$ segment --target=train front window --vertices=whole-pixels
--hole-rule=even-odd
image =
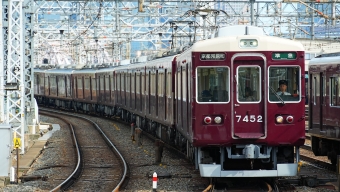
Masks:
[[[300,101],[301,97],[301,87],[300,76],[301,72],[300,71],[300,67],[294,67],[296,66],[292,67],[271,67],[270,66],[268,74],[269,78],[268,84],[269,83],[268,87],[269,99],[270,102],[293,102]]]
[[[196,91],[196,96],[197,102],[229,102],[229,68],[225,67],[198,67],[196,73],[197,80],[196,82],[197,86]]]
[[[260,67],[256,66],[247,66],[245,67],[238,67],[237,72],[238,80],[237,87],[237,91],[238,97],[237,95],[238,102],[258,102],[261,100],[261,96],[260,92],[261,88],[260,79],[261,79],[260,72]]]

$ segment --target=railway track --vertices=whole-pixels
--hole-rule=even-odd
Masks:
[[[73,172],[60,184],[50,191],[70,190],[79,191],[84,191],[88,190],[93,191],[101,190],[106,191],[115,191],[119,189],[125,180],[127,172],[127,168],[126,161],[115,146],[101,129],[100,126],[91,120],[77,115],[72,115],[50,110],[44,109],[42,110],[42,114],[62,119],[70,125],[72,132],[73,142],[76,152],[76,158],[77,164]],[[54,115],[51,115],[52,111]]]
[[[155,145],[156,141],[154,140],[146,139],[149,137],[146,133],[142,134],[141,144],[138,148],[137,142],[130,139],[131,134],[130,125],[125,122],[114,120],[115,123],[110,123],[110,121],[103,121],[103,117],[92,117],[88,115],[78,114],[90,119],[102,127],[108,127],[115,134],[108,134],[108,136],[115,144],[119,149],[124,149],[126,144],[121,141],[123,141],[132,146],[128,148],[128,152],[123,152],[123,156],[130,155],[126,158],[132,160],[127,164],[132,172],[128,178],[129,179],[128,184],[122,186],[121,189],[126,190],[139,190],[143,188],[151,189],[152,179],[152,172],[154,171],[158,173],[159,179],[159,190],[197,191],[203,191],[207,189],[210,191],[221,191],[221,184],[217,184],[209,185],[209,182],[206,182],[206,178],[199,178],[199,174],[193,169],[185,171],[185,167],[190,167],[189,163],[178,158],[178,153],[173,153],[173,149],[165,147],[162,158],[160,163],[155,162],[155,157],[157,152],[157,148]],[[296,184],[292,185],[285,183],[273,183],[269,180],[264,180],[257,183],[253,186],[249,186],[248,190],[242,185],[237,188],[237,182],[231,183],[234,188],[229,187],[227,191],[248,191],[257,187],[258,191],[294,191],[300,191],[298,187],[296,188],[299,184],[297,180],[292,180],[291,182]],[[171,167],[171,171],[164,171],[165,166],[169,168]],[[141,153],[135,151],[131,151],[132,148],[137,148]],[[183,170],[185,173],[173,170],[175,167],[179,170]],[[87,180],[84,184],[92,182],[92,180]],[[309,191],[308,187],[304,187],[305,191]],[[168,160],[167,157],[171,157],[174,160]],[[275,190],[275,184],[279,189],[280,190]],[[181,161],[173,164],[173,161],[177,161]],[[166,190],[164,186],[170,186]],[[68,116],[74,113],[67,113]],[[137,169],[141,169],[145,171],[135,170]],[[54,178],[48,178],[48,180],[52,180]],[[177,154],[173,157],[170,156],[174,154]],[[119,124],[125,124],[125,127]],[[119,137],[121,140],[115,140]],[[284,189],[293,189],[291,190],[282,190]],[[104,132],[108,132],[107,128]],[[60,184],[62,180],[59,178]],[[97,192],[100,188],[96,188]],[[112,118],[106,118],[109,119],[112,121]],[[244,178],[242,183],[245,183]],[[167,152],[169,150],[171,154]],[[142,159],[146,157],[148,159]],[[307,178],[305,181],[309,181]],[[176,183],[175,185],[171,183]]]
[[[152,183],[152,172],[148,172],[151,170],[157,172],[160,183],[163,183],[163,187],[172,186],[174,190],[183,191],[201,191],[206,187],[205,183],[208,183],[208,179],[200,177],[198,170],[195,170],[193,165],[186,159],[182,158],[184,154],[165,144],[163,153],[161,154],[161,158],[157,160],[158,151],[155,145],[158,141],[155,137],[145,132],[142,134],[138,144],[136,140],[132,140],[131,135],[131,128],[128,123],[116,118],[85,114],[77,113],[81,116],[83,116],[104,127],[103,132],[107,133],[107,136],[122,153],[122,154],[127,160],[127,164],[129,168],[129,174],[126,179],[128,180],[121,186],[120,190],[137,190],[144,189],[143,185],[148,185],[150,182],[149,189]],[[137,148],[139,152],[131,152],[131,148]],[[67,111],[63,111],[68,115],[74,113]],[[53,114],[57,110],[52,110]],[[172,185],[175,182],[177,186]],[[145,160],[146,157],[149,160]],[[152,167],[151,169],[147,167]],[[145,171],[140,171],[141,169]]]

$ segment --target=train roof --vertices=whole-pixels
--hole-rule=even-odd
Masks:
[[[54,68],[56,69],[52,69],[44,70],[45,73],[49,73],[62,74],[66,74],[74,72],[73,71],[73,69],[60,69]]]
[[[153,60],[147,61],[147,65],[150,64],[160,63],[165,62],[173,61],[176,56],[177,58],[177,55],[173,55],[171,56],[170,56],[159,58]]]
[[[35,72],[44,72],[48,69],[35,68],[32,70]]]
[[[303,45],[299,42],[287,39],[277,37],[260,35],[240,35],[236,36],[219,37],[215,38],[201,41],[198,42],[193,45],[191,51],[198,52],[210,52],[215,51],[213,52],[219,51],[223,52],[227,51],[285,51],[304,51]],[[240,48],[239,43],[241,39],[258,39],[258,46],[255,48]]]
[[[318,65],[336,64],[340,64],[340,53],[329,53],[327,54],[323,54],[311,59],[309,62],[309,66]]]
[[[99,68],[95,71],[100,72],[113,71],[117,68],[115,67],[106,67],[104,68]]]
[[[73,74],[86,73],[94,73],[92,74],[96,73],[96,69],[87,68],[85,69],[78,69],[74,70],[76,69],[73,70]]]
[[[117,70],[122,70],[138,68],[150,65],[161,64],[163,64],[163,62],[169,63],[169,61],[173,61],[174,59],[177,55],[175,55],[171,56],[163,57],[151,60],[145,62],[132,64],[119,66],[114,69]]]

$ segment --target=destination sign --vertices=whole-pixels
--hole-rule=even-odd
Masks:
[[[224,53],[201,53],[200,55],[200,59],[203,60],[225,60],[226,57]]]
[[[272,59],[277,60],[295,60],[297,58],[297,54],[294,52],[276,52],[272,53]]]

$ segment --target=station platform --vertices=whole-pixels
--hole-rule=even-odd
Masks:
[[[47,126],[48,131],[41,137],[40,137],[36,140],[32,141],[32,143],[25,154],[21,155],[20,154],[19,163],[19,177],[23,175],[29,170],[31,166],[34,162],[39,156],[42,152],[47,141],[52,135],[54,132],[60,130],[60,128],[59,124],[52,124]],[[15,160],[13,163],[13,167],[15,168],[17,167],[17,163]]]

